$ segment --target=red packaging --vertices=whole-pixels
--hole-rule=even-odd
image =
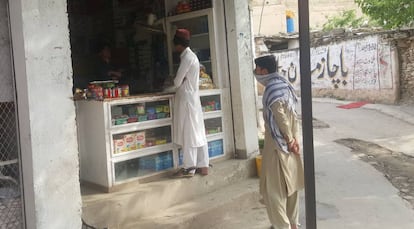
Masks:
[[[111,98],[112,97],[111,93],[112,95],[111,90],[112,89],[106,88],[102,91],[104,92],[104,97],[107,98]]]

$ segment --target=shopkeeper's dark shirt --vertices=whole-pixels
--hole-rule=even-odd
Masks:
[[[102,81],[107,80],[112,80],[112,78],[108,73],[111,71],[115,71],[115,68],[111,64],[106,62],[102,60],[98,60],[96,67],[96,75],[94,78],[94,80]]]

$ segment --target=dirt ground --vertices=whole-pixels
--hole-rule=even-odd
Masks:
[[[368,163],[382,173],[391,182],[393,186],[399,190],[399,195],[410,204],[414,210],[414,157],[405,154],[401,152],[396,152],[376,144],[358,139],[348,138],[346,139],[341,139],[334,141],[352,149],[352,152],[359,156],[360,159]]]

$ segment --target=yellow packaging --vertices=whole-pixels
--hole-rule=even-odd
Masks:
[[[128,134],[124,135],[125,147],[127,151],[135,150],[137,149],[136,140],[136,134]]]
[[[164,105],[163,108],[163,112],[165,113],[169,113],[170,111],[170,106],[168,105]]]
[[[156,140],[155,143],[157,145],[162,145],[167,143],[167,140],[165,139],[158,139],[160,140]]]

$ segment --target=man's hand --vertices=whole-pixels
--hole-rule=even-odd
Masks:
[[[298,141],[297,142],[296,138],[292,138],[294,139],[289,142],[288,143],[288,151],[293,153],[297,155],[300,155],[300,147]]]

